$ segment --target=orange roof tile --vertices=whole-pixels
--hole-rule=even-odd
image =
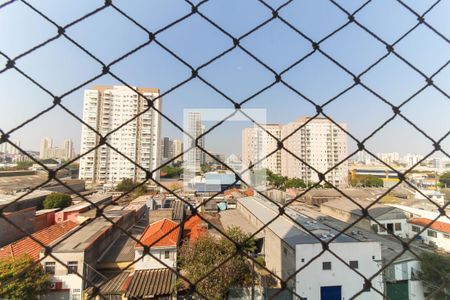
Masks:
[[[428,227],[428,228],[436,230],[442,232],[449,233],[450,235],[450,224],[438,221],[435,221],[435,222]],[[432,222],[433,220],[425,218],[413,218],[407,221],[409,222],[409,223],[425,227],[426,226]]]
[[[158,247],[177,246],[178,239],[180,231],[179,224],[171,220],[165,218],[148,225],[141,237],[140,242],[144,245],[152,247]],[[142,246],[138,243],[136,243],[136,248],[142,248]],[[178,227],[175,229],[173,228]]]
[[[195,215],[197,216],[193,216],[190,218],[185,222],[183,230],[184,238],[188,238],[190,240],[196,240],[201,236],[207,232],[207,230],[202,224],[202,220],[199,216]]]
[[[35,260],[39,259],[40,251],[44,248],[30,237],[25,237],[1,248],[0,249],[0,259],[7,258],[16,257],[20,256],[24,254],[28,254]],[[56,224],[43,229],[32,234],[32,236],[46,246],[59,238],[77,226],[77,223],[70,221],[66,221],[61,223]]]

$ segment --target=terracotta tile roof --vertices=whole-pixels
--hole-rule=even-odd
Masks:
[[[41,245],[29,237],[25,237],[21,239],[10,244],[0,248],[0,259],[5,258],[16,257],[20,256],[24,254],[28,254],[35,260],[39,259],[40,252],[43,248]],[[43,229],[32,234],[33,237],[38,240],[44,245],[48,245],[70,231],[77,226],[77,223],[70,221],[66,221],[61,223],[56,224]]]
[[[126,297],[130,298],[147,299],[153,299],[157,296],[167,296],[172,294],[174,290],[174,286],[175,278],[173,271],[167,268],[163,268],[159,269],[155,269],[143,270],[136,271],[132,277],[126,293]]]
[[[450,234],[450,224],[438,221],[435,221],[433,224],[428,227],[428,228],[436,230],[441,232],[448,233]],[[425,218],[413,218],[407,221],[409,222],[409,223],[425,227],[426,226],[432,222],[433,220]]]
[[[202,220],[198,215],[191,217],[185,222],[183,230],[183,236],[184,238],[188,238],[190,240],[197,240],[201,235],[206,234],[207,230],[203,224]]]
[[[140,240],[141,243],[147,246],[154,247],[158,247],[177,246],[177,244],[180,232],[179,228],[173,229],[179,226],[179,224],[171,220],[165,218],[148,225],[141,237]],[[136,243],[136,248],[143,248],[140,244]]]

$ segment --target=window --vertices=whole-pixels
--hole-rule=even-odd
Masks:
[[[412,225],[411,231],[412,230],[414,232],[420,232],[420,228],[417,226]]]
[[[380,224],[383,226],[379,226],[379,231],[382,232],[386,232],[386,229],[385,224]]]
[[[73,274],[78,272],[78,262],[74,261],[69,261],[68,264],[68,274]]]
[[[349,264],[352,269],[358,269],[359,265],[358,261],[349,261]]]
[[[45,262],[45,272],[48,274],[54,275],[55,273],[55,262]]]
[[[436,238],[437,236],[437,232],[432,230],[427,230],[427,234],[429,237],[433,237]]]
[[[450,239],[450,235],[448,234],[443,234],[443,237],[447,239]]]
[[[395,223],[395,231],[401,231],[402,229],[401,223]]]
[[[165,259],[169,259],[170,257],[170,251],[165,251],[164,253],[164,257]]]
[[[323,262],[322,265],[322,269],[325,270],[331,270],[331,262]]]

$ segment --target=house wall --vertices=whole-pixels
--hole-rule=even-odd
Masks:
[[[63,294],[71,300],[75,300],[77,299],[81,300],[81,296],[83,292],[83,280],[76,274],[68,274],[68,271],[66,267],[58,262],[53,258],[48,256],[44,258],[41,263],[45,270],[46,262],[55,262],[55,274],[50,276],[50,280],[55,283],[58,282],[62,283],[61,290],[56,290],[53,292],[60,292],[66,290]],[[56,257],[61,261],[66,264],[70,261],[77,261],[78,273],[86,277],[84,263],[84,255],[82,252],[72,253],[63,253],[53,252],[52,254]],[[49,293],[44,299],[52,300],[61,299],[58,297],[58,293]],[[41,252],[41,259],[44,255]]]
[[[363,288],[363,278],[339,260],[332,254],[327,251],[314,260],[296,275],[296,291],[299,295],[308,299],[321,299],[321,287],[334,286],[342,286],[342,299],[350,299]],[[348,263],[351,261],[358,261],[358,271],[366,277],[370,277],[382,267],[381,258],[381,245],[377,242],[347,242],[343,243],[330,243],[330,248],[335,254]],[[300,244],[296,246],[296,268],[299,269],[303,267],[312,259],[322,251],[322,246],[319,242],[312,244]],[[364,292],[357,297],[357,299],[369,300],[376,299],[384,299],[381,295],[372,289],[370,291]],[[372,280],[372,285],[383,294],[384,288],[382,274]],[[323,270],[322,262],[331,262],[331,270]]]
[[[161,261],[156,260],[153,256],[147,255],[137,261],[135,265],[135,270],[149,269],[153,269],[166,268],[160,261],[164,262],[168,266],[172,268],[176,268],[177,256],[177,247],[160,247],[156,248],[151,248],[150,253]],[[143,249],[135,249],[135,260],[143,255]],[[165,253],[167,250],[169,253],[169,258],[165,258]]]
[[[388,224],[392,224],[393,228],[394,229],[392,233],[393,233],[397,236],[404,238],[406,238],[409,231],[408,228],[408,224],[405,217],[405,219],[380,220],[378,222],[383,225],[387,228],[388,228]],[[392,234],[385,230],[375,222],[374,221],[370,221],[372,228],[377,234],[382,235],[387,235]],[[396,229],[395,224],[400,224],[401,228],[400,230]]]
[[[420,235],[423,240],[425,244],[433,244],[439,248],[440,248],[446,251],[446,252],[450,252],[450,234],[448,234],[432,229],[428,228],[423,232]],[[419,227],[421,231],[424,228],[420,225],[408,224],[409,233],[408,233],[410,237],[414,236],[418,232],[413,231],[413,226]],[[429,236],[429,231],[434,232],[436,233],[436,237]]]

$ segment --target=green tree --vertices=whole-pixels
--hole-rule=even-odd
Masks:
[[[285,188],[306,188],[306,183],[302,180],[304,179],[296,178],[290,178],[292,179],[288,179],[285,184]]]
[[[229,289],[233,286],[247,286],[251,284],[251,265],[248,259],[244,255],[235,253],[236,249],[235,244],[225,237],[219,238],[205,234],[195,241],[190,241],[183,244],[180,251],[179,264],[183,274],[191,282],[195,282],[206,275],[209,275],[196,285],[197,291],[209,299],[224,299]],[[237,243],[243,245],[243,250],[252,255],[256,249],[254,240],[251,240],[244,245],[241,244],[250,236],[241,231],[238,227],[231,227],[226,232],[227,236]],[[219,267],[218,266],[226,260],[228,261]],[[212,271],[217,266],[217,270]],[[230,256],[231,259],[227,260]]]
[[[33,162],[31,161],[21,161],[17,162],[17,164],[16,169],[19,170],[26,170],[30,168],[33,164]]]
[[[433,291],[442,286],[445,288],[443,289],[435,295],[434,299],[439,300],[444,300],[450,298],[450,293],[448,292],[446,293],[444,289],[449,289],[450,287],[450,255],[443,255],[435,253],[430,253],[426,252],[420,255],[421,267],[419,274],[419,278],[423,281],[424,285],[429,287]]]
[[[167,165],[162,168],[161,169],[161,177],[164,178],[179,178],[182,173],[183,173],[183,169],[180,167],[178,167]]]
[[[43,205],[44,209],[59,208],[64,208],[70,206],[71,202],[71,196],[67,194],[54,192],[46,196],[45,200],[43,201]]]
[[[49,291],[51,282],[40,264],[32,265],[34,263],[31,257],[27,255],[16,258],[4,259],[0,260],[0,298],[11,299],[29,299],[31,300],[38,299],[40,295],[44,295]]]
[[[439,182],[445,186],[448,187],[450,187],[450,172],[445,172],[447,173],[443,173],[439,178]]]
[[[270,185],[278,189],[285,189],[285,185],[288,179],[289,178],[273,173],[271,170],[267,169],[266,168],[267,180]]]
[[[357,186],[370,187],[383,187],[384,184],[382,179],[377,177],[373,175],[357,175],[350,179],[350,184],[355,187]]]
[[[117,183],[116,189],[117,191],[126,192],[131,191],[135,186],[135,184],[133,180],[129,178],[124,178],[118,185]]]

